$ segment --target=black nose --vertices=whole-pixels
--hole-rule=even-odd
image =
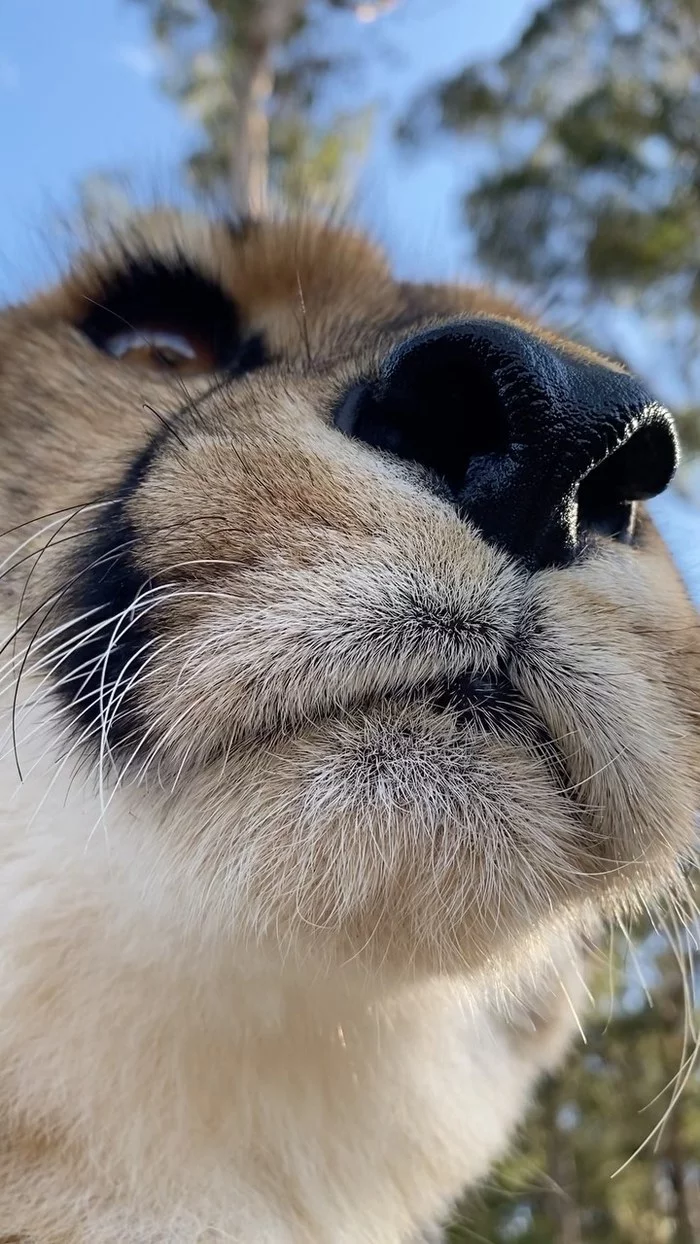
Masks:
[[[448,487],[461,513],[479,527],[484,535],[533,567],[570,562],[588,531],[598,531],[625,540],[632,530],[635,501],[656,495],[668,485],[677,464],[677,442],[672,418],[634,377],[614,366],[598,363],[504,321],[474,318],[428,330],[392,349],[375,377],[355,386],[339,404],[335,417],[337,426],[350,435],[426,467]]]

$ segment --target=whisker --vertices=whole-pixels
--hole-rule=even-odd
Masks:
[[[311,367],[313,363],[309,332],[307,309],[305,301],[299,268],[296,269],[296,277],[298,294],[301,311],[301,325],[302,337],[308,366]]]

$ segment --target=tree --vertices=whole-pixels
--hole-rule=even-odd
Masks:
[[[470,64],[417,100],[401,128],[402,139],[420,144],[440,131],[462,140],[480,136],[489,139],[491,165],[464,194],[464,218],[474,236],[477,256],[486,271],[545,295],[550,314],[582,319],[587,335],[595,337],[605,307],[615,303],[642,312],[658,337],[663,332],[674,366],[686,368],[688,400],[696,405],[700,386],[696,363],[700,320],[700,0],[545,0],[515,42],[499,59]]]
[[[187,172],[196,189],[225,196],[227,206],[244,215],[263,215],[271,194],[296,207],[310,199],[338,200],[353,156],[360,154],[367,139],[371,117],[368,109],[333,116],[323,124],[314,113],[314,105],[328,72],[341,69],[341,60],[320,53],[319,25],[327,8],[345,9],[367,21],[392,5],[390,0],[359,4],[354,0],[326,0],[322,6],[312,6],[305,0],[136,0],[147,8],[166,66],[164,84],[169,93],[201,122],[205,143],[187,159]]]
[[[613,938],[609,962],[603,962],[592,981],[596,1003],[587,1026],[587,1044],[574,1050],[563,1072],[543,1085],[535,1108],[513,1152],[484,1191],[467,1200],[449,1236],[451,1244],[518,1242],[522,1244],[700,1244],[700,1081],[696,1069],[695,1026],[699,1017],[693,992],[699,964],[695,933],[664,935],[644,925],[633,942],[620,931]]]

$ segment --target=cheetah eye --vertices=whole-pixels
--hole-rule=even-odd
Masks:
[[[219,283],[182,260],[176,260],[172,265],[158,259],[130,262],[125,268],[113,272],[95,289],[85,293],[85,315],[76,325],[96,347],[120,362],[161,371],[196,374],[218,371],[243,371],[260,364],[264,355],[258,338],[256,350],[250,351],[253,339],[245,329],[237,305]]]
[[[127,362],[162,370],[193,373],[211,371],[216,368],[216,360],[212,351],[204,342],[188,335],[155,328],[145,328],[141,330],[134,328],[115,333],[113,337],[105,339],[103,347],[113,357]]]

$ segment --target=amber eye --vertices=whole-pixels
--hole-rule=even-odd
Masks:
[[[213,351],[193,335],[153,328],[138,329],[134,328],[118,332],[105,340],[103,348],[114,357],[129,363],[162,370],[188,373],[207,372],[214,370],[216,363]]]
[[[180,259],[171,266],[160,260],[153,259],[131,263],[85,295],[85,315],[77,325],[96,347],[124,363],[161,371],[193,374],[238,369],[249,341],[243,329],[238,309],[218,283]]]

